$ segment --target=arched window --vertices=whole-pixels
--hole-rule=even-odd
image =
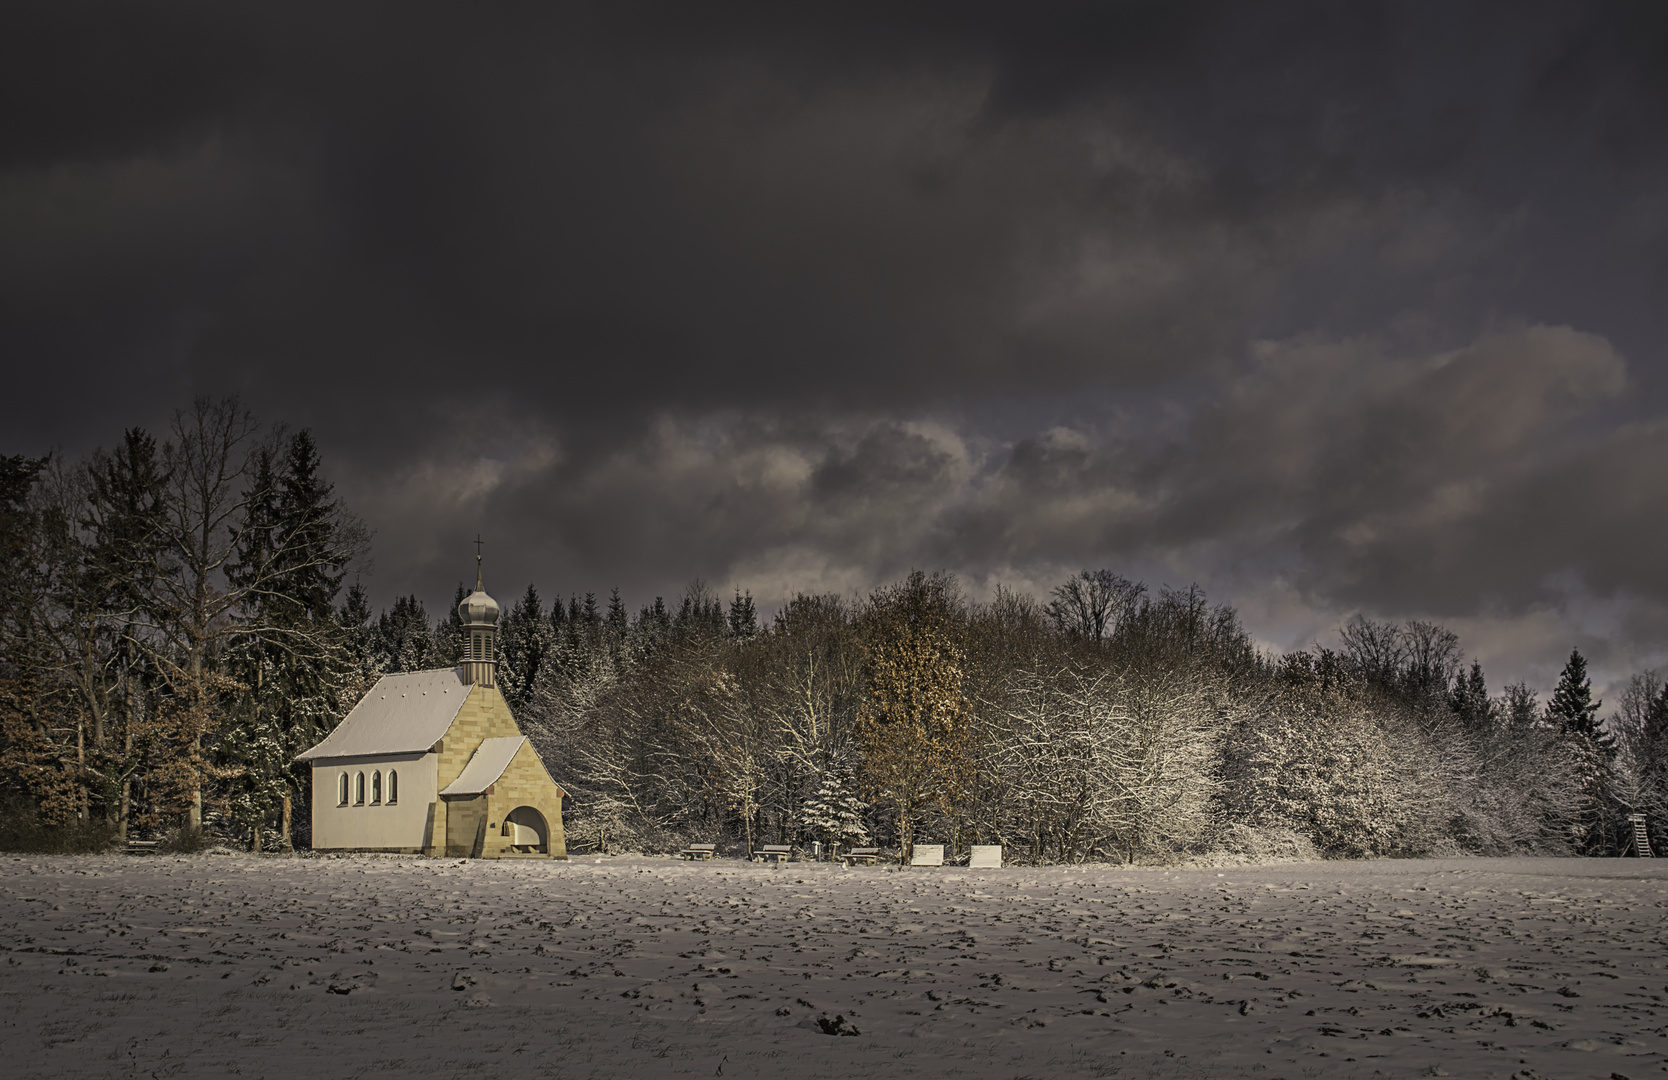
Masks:
[[[387,804],[396,804],[398,796],[398,790],[397,771],[390,770],[387,779],[387,796],[386,800]]]
[[[345,772],[340,774],[338,786],[338,804],[345,807],[349,802],[349,775]]]
[[[355,805],[363,805],[365,802],[365,793],[366,779],[363,771],[356,774],[355,795]]]
[[[374,805],[381,803],[382,787],[382,777],[380,771],[376,771],[372,773],[371,790],[371,803]]]

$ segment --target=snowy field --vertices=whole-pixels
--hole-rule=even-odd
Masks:
[[[0,1036],[6,1077],[795,1077],[1347,1077],[1398,1076],[1661,1077],[1668,1068],[1668,865],[1631,860],[1461,860],[1291,864],[1237,869],[844,869],[824,864],[757,865],[628,857],[558,863],[486,863],[383,857],[295,859],[227,855],[186,857],[0,857]]]

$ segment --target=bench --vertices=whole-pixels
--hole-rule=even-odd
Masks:
[[[859,865],[875,865],[880,856],[880,849],[876,847],[867,847],[863,848],[851,848],[839,857],[845,866]]]
[[[764,845],[754,851],[753,858],[758,861],[770,861],[774,863],[779,863],[792,855],[791,845]]]
[[[716,851],[716,844],[691,844],[680,852],[681,857],[687,861],[699,859],[704,860],[710,860],[714,858]]]
[[[142,840],[130,839],[125,842],[126,850],[131,853],[143,853],[155,851],[160,845],[160,841],[152,840]]]

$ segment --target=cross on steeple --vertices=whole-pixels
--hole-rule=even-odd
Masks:
[[[483,543],[479,533],[475,542],[477,549],[477,581],[476,590],[481,592],[482,586],[482,572],[481,568],[482,560],[481,550]]]

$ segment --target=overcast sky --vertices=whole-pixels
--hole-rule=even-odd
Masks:
[[[0,334],[10,401],[0,452],[81,454],[202,395],[241,394],[265,419],[313,429],[339,490],[376,531],[373,598],[415,592],[440,612],[485,536],[489,589],[509,601],[532,580],[545,596],[620,586],[631,608],[696,578],[750,589],[767,610],[794,591],[862,590],[917,568],[954,570],[976,598],[1002,583],[1041,594],[1075,569],[1101,567],[1231,602],[1268,647],[1329,643],[1350,612],[1448,623],[1491,677],[1550,685],[1572,645],[1587,653],[1601,685],[1668,659],[1668,9],[1660,4],[976,4],[671,5],[12,3],[0,18]]]

